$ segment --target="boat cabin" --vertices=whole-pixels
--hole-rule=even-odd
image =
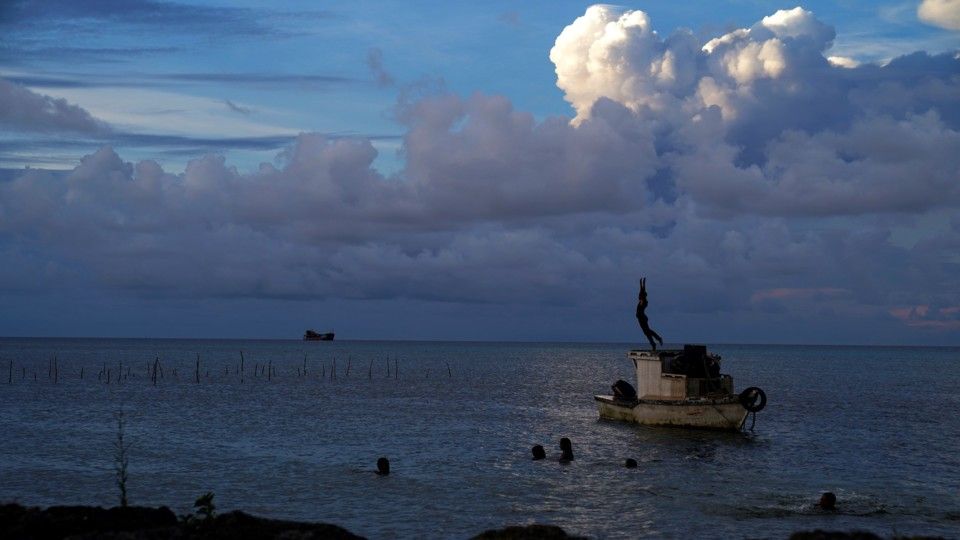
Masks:
[[[685,345],[683,349],[651,351],[645,350],[631,350],[628,355],[636,369],[636,397],[640,399],[665,400],[681,400],[723,396],[733,394],[733,382],[731,376],[720,373],[720,356],[708,353],[704,345]]]

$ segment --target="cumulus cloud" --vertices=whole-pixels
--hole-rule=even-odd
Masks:
[[[671,98],[687,94],[693,90],[697,44],[691,33],[680,30],[665,41],[653,29],[649,16],[641,11],[620,12],[615,6],[595,5],[587,9],[586,13],[562,31],[550,53],[550,59],[556,66],[557,84],[565,93],[565,97],[577,111],[577,122],[587,117],[594,102],[603,96],[636,109],[645,106],[660,110],[669,106]]]
[[[834,30],[801,8],[779,11],[753,25],[701,43],[687,30],[660,37],[647,14],[596,5],[562,31],[551,53],[560,86],[577,115],[537,120],[502,96],[459,96],[441,90],[401,101],[395,116],[405,129],[401,149],[404,167],[389,177],[373,167],[377,152],[368,138],[336,139],[304,133],[274,163],[243,173],[216,155],[193,160],[181,174],[167,171],[153,161],[125,162],[112,148],[99,149],[66,174],[29,170],[0,183],[0,252],[41,278],[61,283],[85,281],[141,294],[231,297],[401,299],[575,306],[629,332],[635,278],[649,275],[661,326],[675,335],[695,319],[758,329],[776,317],[781,327],[819,330],[850,321],[921,331],[953,331],[960,277],[960,180],[960,62],[952,55],[911,54],[882,66],[827,60]],[[913,228],[920,216],[946,216],[940,229]],[[904,227],[918,232],[909,244],[893,240]]]
[[[668,135],[660,146],[675,145],[680,151],[663,153],[676,184],[703,206],[725,214],[747,212],[776,215],[829,215],[922,210],[957,203],[958,112],[960,105],[960,62],[949,53],[934,57],[921,53],[898,59],[883,67],[857,64],[855,60],[824,57],[835,36],[833,28],[818,20],[813,13],[799,7],[774,13],[750,27],[734,30],[699,45],[688,31],[679,31],[664,39],[659,36],[645,13],[594,5],[560,34],[550,55],[557,68],[558,85],[577,112],[575,123],[590,117],[598,100],[612,99],[657,124]]]
[[[920,19],[928,24],[951,30],[960,30],[960,0],[922,0],[917,10],[917,14]]]
[[[65,100],[52,97],[34,92],[20,85],[0,79],[0,127],[11,130],[33,132],[55,132],[60,131],[93,134],[108,132],[108,126],[94,117],[86,110]]]

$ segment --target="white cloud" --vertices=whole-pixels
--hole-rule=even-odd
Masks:
[[[831,65],[839,67],[848,68],[856,68],[861,64],[853,58],[842,56],[830,56],[827,58]]]
[[[661,110],[677,94],[687,93],[694,82],[693,75],[696,44],[690,32],[679,31],[665,41],[653,30],[648,16],[642,11],[621,12],[611,6],[597,5],[587,9],[586,13],[563,30],[550,52],[550,59],[556,66],[557,84],[565,93],[565,97],[577,110],[577,122],[586,118],[593,103],[600,97],[607,97],[635,109],[645,106]]]
[[[960,30],[960,0],[922,0],[917,10],[917,14],[920,19],[928,24],[951,30]]]

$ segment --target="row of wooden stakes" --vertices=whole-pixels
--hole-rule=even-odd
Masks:
[[[135,376],[128,364],[124,373],[124,363],[120,360],[115,378],[112,366],[104,364],[97,377],[99,381],[109,384],[113,381],[117,383]],[[270,382],[278,373],[271,360],[264,364],[255,363],[252,373],[253,377],[266,377]],[[147,365],[146,372],[154,387],[164,376],[163,366],[158,355],[152,363]],[[61,378],[58,358],[55,356],[48,361],[48,379],[57,384]],[[246,374],[244,353],[240,350],[240,360],[235,369],[235,373],[239,375],[240,383],[245,383]],[[201,381],[201,361],[199,353],[197,353],[193,378],[198,385]],[[304,354],[303,365],[297,367],[297,378],[307,377],[307,356]],[[330,380],[338,380],[337,360],[334,356],[329,375]],[[9,360],[8,369],[8,383],[12,384],[13,380],[14,364],[13,360]],[[399,378],[399,359],[394,357],[393,379]],[[348,358],[344,377],[349,377],[352,366],[352,356]],[[374,361],[372,358],[368,368],[368,378],[372,381]],[[321,379],[327,378],[326,363],[321,363]],[[389,356],[386,361],[386,377],[391,378],[390,361]],[[26,366],[21,366],[21,380],[26,378]],[[174,379],[179,380],[178,371],[174,368],[171,373]],[[448,361],[446,365],[448,377],[452,377],[452,371]],[[224,366],[224,376],[230,376],[230,366]],[[83,380],[85,368],[81,366],[78,377]],[[210,373],[208,369],[204,372],[205,378],[210,378]],[[37,372],[33,371],[33,379],[38,381]],[[429,377],[428,369],[425,376]]]

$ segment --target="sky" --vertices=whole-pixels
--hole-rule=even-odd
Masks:
[[[960,345],[960,0],[771,2],[732,0],[595,5],[577,2],[271,2],[6,0],[0,3],[0,336],[298,338],[306,328],[337,332],[338,339],[381,339],[644,342],[634,314],[640,277],[647,277],[650,325],[669,342],[918,345]]]

